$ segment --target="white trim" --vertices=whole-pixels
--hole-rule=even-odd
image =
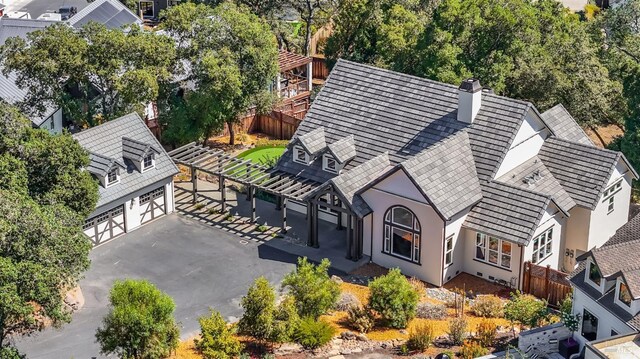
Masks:
[[[445,238],[444,243],[443,250],[444,248],[444,255],[443,259],[444,267],[442,268],[447,268],[453,264],[453,254],[454,248],[453,239],[454,235],[453,234]],[[451,247],[450,249],[446,248],[448,243],[451,243]],[[447,254],[449,254],[450,258],[450,260],[447,264]]]
[[[633,315],[637,314],[633,312],[632,307],[634,299],[631,296],[631,301],[628,306],[626,303],[625,303],[619,300],[620,289],[620,285],[623,283],[623,279],[619,276],[616,280],[615,290],[614,297],[614,302],[619,306],[628,312],[632,315]],[[626,282],[625,281],[625,286],[627,286],[627,290],[630,294],[629,288]]]
[[[119,170],[118,168],[114,168],[109,171],[105,177],[105,187],[107,188],[120,182],[120,177]],[[113,181],[110,181],[109,178],[110,174],[115,171],[116,177],[117,178]]]
[[[328,154],[324,154],[323,157],[322,161],[323,165],[323,170],[331,173],[338,174],[340,170],[338,162],[332,155]],[[333,168],[329,167],[329,161],[333,161],[334,166],[333,167]]]
[[[585,283],[587,283],[591,286],[596,289],[601,293],[603,292],[603,286],[605,281],[606,281],[604,277],[603,278],[602,273],[597,266],[597,264],[591,259],[593,258],[588,258],[585,271]],[[599,272],[600,272],[600,285],[592,281],[589,277],[591,265],[593,265],[597,267]]]
[[[594,310],[587,308],[587,306],[583,305],[580,320],[579,335],[586,341],[593,341],[586,338],[582,335],[583,331],[584,316],[584,312],[587,311],[591,314],[590,315],[596,318],[598,323],[595,333],[597,337],[593,340],[599,340],[598,339],[598,330],[601,324],[601,318],[594,314]]]
[[[142,161],[141,162],[141,167],[142,171],[140,172],[144,172],[151,169],[155,168],[155,155],[152,153],[143,157]],[[145,160],[150,157],[151,159],[151,164],[148,166],[145,165]]]
[[[310,157],[308,152],[301,146],[297,145],[293,147],[293,162],[306,165],[309,165],[310,160],[309,157]],[[304,153],[304,161],[300,160],[297,156],[301,153],[300,152]]]

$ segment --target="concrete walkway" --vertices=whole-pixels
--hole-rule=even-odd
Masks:
[[[192,184],[188,182],[177,182],[175,188],[176,210],[182,215],[208,225],[225,230],[248,240],[260,242],[279,250],[298,256],[305,256],[316,263],[327,257],[330,260],[334,269],[345,273],[349,273],[364,264],[369,262],[369,257],[365,257],[356,262],[347,259],[346,230],[337,230],[335,224],[319,220],[319,242],[320,248],[307,247],[308,229],[306,215],[289,209],[287,211],[287,234],[281,233],[282,218],[282,212],[275,209],[275,204],[262,200],[256,199],[256,206],[257,224],[250,223],[250,201],[246,201],[246,195],[238,192],[228,187],[226,191],[226,198],[227,210],[234,218],[231,222],[226,214],[220,213],[221,205],[221,195],[218,189],[218,184],[199,179],[198,186],[198,205],[193,205],[192,200]],[[268,229],[264,233],[257,230],[258,224]]]

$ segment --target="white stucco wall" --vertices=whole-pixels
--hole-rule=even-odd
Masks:
[[[549,255],[541,261],[537,262],[536,265],[543,266],[550,265],[552,269],[558,270],[562,268],[562,263],[564,255],[562,246],[562,239],[563,227],[566,222],[566,218],[555,206],[551,205],[546,210],[537,228],[532,237],[532,241],[524,249],[524,261],[531,261],[534,250],[533,239],[534,239],[551,228],[553,228],[552,241],[552,250],[551,255]]]
[[[161,186],[165,186],[165,205],[168,213],[174,212],[174,203],[173,180],[172,178],[168,178],[163,181],[159,181],[132,194],[119,199],[97,208],[89,216],[89,218],[116,207],[124,204],[124,211],[126,230],[128,232],[140,226],[141,216],[141,208],[139,205],[139,196],[148,192]]]
[[[516,135],[495,176],[496,179],[536,155],[537,155],[544,142],[545,138],[550,134],[542,122],[534,112],[530,111],[527,115]]]
[[[406,275],[416,277],[434,285],[441,285],[443,238],[445,223],[434,210],[402,170],[398,170],[361,195],[373,211],[371,231],[372,235],[371,256],[373,262],[388,268],[398,267]],[[420,264],[414,263],[383,252],[383,226],[385,211],[395,205],[401,205],[407,207],[416,215],[421,226],[421,241]]]
[[[444,265],[442,278],[442,282],[445,283],[449,281],[463,271],[465,258],[464,254],[465,250],[465,245],[462,225],[466,219],[468,212],[467,210],[455,216],[449,221],[447,221],[445,231],[444,239],[451,237],[453,238],[453,248],[452,263],[449,265]],[[443,246],[443,255],[444,257],[445,250]],[[444,263],[444,258],[442,262]]]
[[[623,225],[628,222],[629,209],[631,194],[631,181],[632,175],[621,159],[616,166],[611,176],[605,189],[621,180],[622,185],[620,190],[614,194],[614,210],[610,214],[608,211],[608,201],[601,197],[596,207],[592,212],[589,227],[589,233],[587,245],[586,249],[590,249],[601,246],[604,243]]]
[[[574,268],[576,264],[576,258],[581,254],[588,250],[588,244],[589,230],[591,218],[591,211],[585,208],[576,206],[569,211],[570,216],[567,220],[566,226],[565,243],[565,249],[568,249],[572,255],[564,258],[564,267],[570,270]]]
[[[610,337],[611,331],[613,329],[619,334],[630,334],[634,332],[634,330],[612,313],[594,300],[580,289],[574,287],[573,296],[573,313],[582,315],[584,308],[598,318],[597,340],[604,339]],[[586,341],[580,334],[582,332],[581,324],[573,338],[580,342],[581,348],[583,347]]]

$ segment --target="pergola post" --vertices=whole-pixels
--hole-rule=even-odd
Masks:
[[[220,177],[220,181],[221,201],[221,212],[224,213],[226,212],[226,195],[225,178],[221,176]]]
[[[347,259],[352,259],[353,239],[353,226],[352,215],[348,213],[347,218]]]
[[[308,233],[307,246],[312,246],[314,245],[312,232],[313,232],[313,216],[312,209],[313,205],[312,201],[309,201],[308,203],[307,201],[306,216]]]
[[[275,210],[281,210],[282,204],[282,197],[280,196],[276,196],[276,203]]]
[[[337,222],[336,229],[339,230],[343,229],[342,216],[342,212],[338,212],[337,217]],[[339,199],[336,201],[335,195],[331,195],[331,203],[341,207],[342,205],[340,200]]]
[[[255,187],[251,186],[250,186],[248,190],[249,196],[250,196],[251,206],[251,223],[255,223],[256,221],[256,206],[255,191],[256,191]]]
[[[354,232],[352,250],[352,260],[356,261],[360,259],[362,250],[361,246],[362,232],[362,220],[356,217],[355,219]]]
[[[190,167],[191,171],[192,191],[192,202],[195,204],[197,201],[197,176],[196,169],[192,164]]]
[[[281,208],[282,214],[282,233],[287,233],[287,198],[283,197],[282,198],[282,210]]]

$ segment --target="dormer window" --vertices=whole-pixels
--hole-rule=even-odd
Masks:
[[[597,287],[601,287],[602,278],[601,273],[598,267],[595,263],[590,261],[588,264],[588,279],[591,283]]]
[[[303,148],[299,146],[295,146],[294,148],[293,157],[293,161],[297,163],[308,165],[309,163],[309,155]]]
[[[622,303],[629,307],[631,306],[632,299],[630,291],[628,287],[624,281],[619,281],[618,288],[618,300]]]
[[[153,154],[151,154],[144,157],[142,165],[142,170],[144,171],[152,168],[155,166],[155,162],[153,156]]]
[[[333,173],[338,173],[338,165],[336,160],[330,155],[327,154],[323,155],[323,170]]]
[[[111,170],[110,170],[107,175],[106,178],[106,187],[108,187],[114,184],[120,183],[119,182],[120,180],[118,170],[119,169],[115,168]]]

